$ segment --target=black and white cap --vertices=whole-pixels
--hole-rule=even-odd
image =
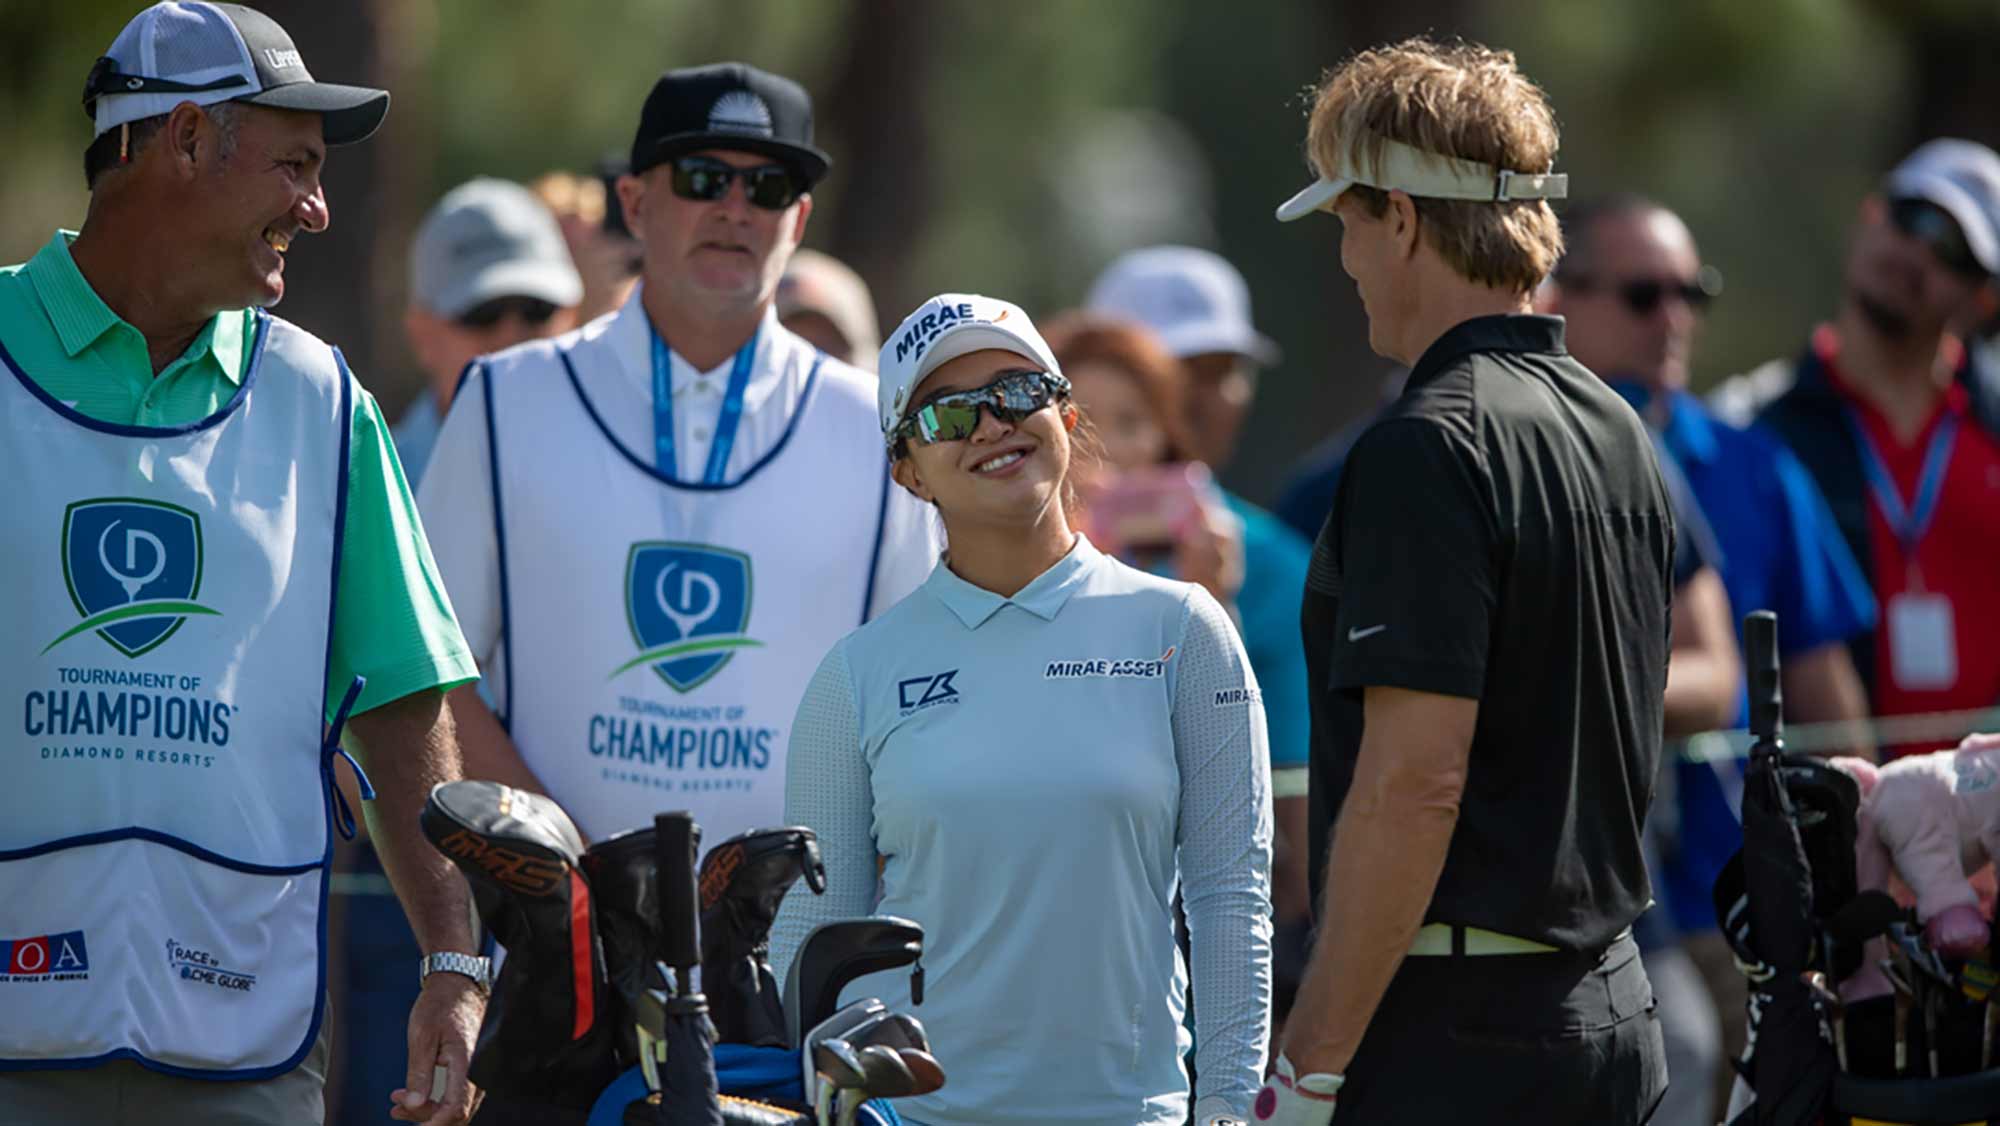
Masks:
[[[133,17],[89,74],[83,98],[84,111],[93,118],[97,136],[132,121],[169,113],[182,101],[204,106],[233,101],[322,114],[324,139],[330,146],[363,141],[381,125],[391,98],[386,90],[315,82],[289,34],[269,16],[242,5],[181,0],[154,4]]]
[[[731,62],[669,71],[661,76],[646,99],[631,151],[630,169],[634,176],[677,156],[704,149],[740,150],[770,156],[791,167],[809,187],[821,180],[831,164],[827,155],[813,144],[812,100],[800,84],[742,63]]]

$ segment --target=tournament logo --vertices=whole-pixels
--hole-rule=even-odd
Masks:
[[[79,930],[17,939],[0,939],[0,982],[21,981],[86,980],[89,973],[89,957],[84,932]]]
[[[633,638],[642,651],[612,672],[613,679],[638,666],[647,665],[668,685],[682,693],[690,692],[720,671],[738,650],[763,644],[745,635],[752,603],[752,569],[749,557],[733,550],[700,544],[658,541],[635,543],[630,550],[626,574],[626,605]]]
[[[64,574],[70,597],[84,619],[44,646],[43,653],[75,636],[92,631],[124,655],[135,658],[165,643],[191,615],[216,615],[220,612],[197,603],[203,571],[203,541],[198,515],[177,505],[134,498],[99,498],[71,503],[66,510],[61,537]]]

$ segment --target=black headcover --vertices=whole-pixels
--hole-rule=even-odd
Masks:
[[[643,989],[664,987],[665,983],[654,970],[661,947],[661,925],[654,829],[649,827],[616,835],[591,846],[583,855],[583,867],[595,897],[596,915],[612,996],[608,999],[615,1011],[608,1015],[616,1030],[620,1071],[638,1064],[638,1047],[631,1017]]]
[[[824,894],[826,876],[813,831],[802,827],[754,830],[718,844],[704,857],[699,874],[702,981],[719,1042],[771,1047],[789,1047],[780,987],[770,966],[768,934],[784,896],[802,874],[813,894]]]
[[[427,839],[466,874],[482,922],[508,953],[487,1009],[469,1071],[473,1082],[489,1093],[478,1117],[482,1124],[503,1121],[511,1103],[533,1102],[543,1123],[582,1122],[599,1093],[617,1074],[614,1027],[606,1017],[607,990],[603,955],[595,933],[591,889],[578,865],[583,851],[579,832],[558,805],[547,797],[489,781],[458,781],[435,786],[420,818]]]

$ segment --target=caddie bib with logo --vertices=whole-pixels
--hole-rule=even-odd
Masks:
[[[0,1070],[81,1067],[123,1057],[165,1072],[215,1079],[263,1078],[293,1069],[311,1047],[323,1015],[326,872],[331,843],[326,724],[326,676],[353,393],[351,376],[335,350],[288,323],[261,314],[250,363],[234,398],[211,416],[181,427],[137,427],[99,423],[54,400],[0,348],[0,486],[8,497],[9,532],[0,547],[0,697],[8,707],[0,743]]]
[[[789,728],[806,683],[825,651],[864,619],[889,486],[871,388],[861,374],[827,359],[772,322],[754,356],[756,365],[790,364],[807,373],[795,404],[773,394],[754,423],[764,453],[723,481],[680,480],[658,470],[648,450],[629,450],[603,422],[602,404],[625,364],[647,371],[648,354],[619,355],[613,342],[638,336],[621,319],[645,315],[636,300],[622,312],[557,343],[528,346],[489,359],[468,378],[484,380],[502,597],[503,651],[496,662],[500,710],[527,765],[591,838],[649,825],[662,810],[691,809],[710,845],[748,829],[781,825]]]

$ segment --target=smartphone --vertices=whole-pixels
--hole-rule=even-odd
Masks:
[[[1199,462],[1163,464],[1139,470],[1108,473],[1087,498],[1087,533],[1095,546],[1113,556],[1147,559],[1167,556],[1200,520],[1203,501],[1214,493],[1211,471]]]

